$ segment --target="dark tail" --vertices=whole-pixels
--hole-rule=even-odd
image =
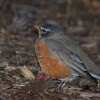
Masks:
[[[98,84],[98,83],[97,79],[91,76],[89,72],[87,72],[87,74],[85,78],[93,82],[94,83]]]

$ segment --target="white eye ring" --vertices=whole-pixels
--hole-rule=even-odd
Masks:
[[[44,29],[41,30],[44,32],[46,32],[46,30]]]

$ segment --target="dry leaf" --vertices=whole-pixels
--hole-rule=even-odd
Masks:
[[[13,39],[17,38],[16,37],[14,34],[10,34],[8,37],[8,38]]]
[[[29,69],[24,65],[21,69],[21,71],[24,77],[30,79],[35,79],[35,77]]]

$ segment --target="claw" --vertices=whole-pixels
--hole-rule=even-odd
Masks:
[[[59,88],[63,89],[68,81],[67,79],[65,82],[61,82],[58,87]]]

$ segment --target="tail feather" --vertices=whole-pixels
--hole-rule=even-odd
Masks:
[[[95,73],[90,73],[91,76],[97,79],[100,79],[100,75],[98,75]]]
[[[98,84],[98,82],[96,78],[91,75],[91,74],[87,72],[87,74],[85,78],[97,84]]]

